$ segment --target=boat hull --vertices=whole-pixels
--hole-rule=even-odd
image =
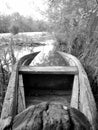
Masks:
[[[61,52],[57,52],[67,63],[70,68],[69,73],[68,70],[64,71],[62,69],[62,73],[65,72],[68,74],[74,75],[71,98],[70,107],[74,108],[81,112],[86,116],[89,121],[91,125],[93,130],[95,130],[96,124],[96,116],[97,114],[95,101],[92,93],[87,75],[83,68],[83,67],[77,58],[69,54],[68,54]],[[24,68],[21,69],[21,66],[29,66],[29,65],[34,58],[38,53],[32,53],[34,54],[27,55],[21,58],[15,65],[11,75],[7,90],[5,97],[1,115],[0,124],[0,129],[4,130],[5,128],[10,126],[12,122],[16,115],[22,112],[26,109],[25,98],[24,92],[23,81],[22,76],[19,76],[19,73],[25,71],[20,71]],[[61,69],[60,71],[57,71],[58,70],[57,68],[55,72],[52,70],[49,72],[48,70],[48,73],[52,73],[56,73],[56,72],[61,73]],[[70,67],[75,67],[78,69],[72,71],[72,68]],[[42,73],[44,73],[47,71],[43,70]],[[36,72],[39,73],[40,73],[40,71]],[[30,82],[32,83],[31,80]],[[34,70],[33,71],[34,73]]]

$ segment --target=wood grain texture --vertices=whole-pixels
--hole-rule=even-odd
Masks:
[[[52,73],[58,74],[56,73],[61,74],[78,74],[78,70],[77,67],[73,66],[69,67],[59,66],[55,66],[49,67],[51,66],[44,67],[40,67],[26,66],[21,66],[19,70],[19,73],[22,74],[27,73],[32,74],[36,73],[34,74],[38,73],[42,73],[45,74],[43,73],[48,74],[54,74]]]
[[[73,107],[77,109],[79,109],[79,80],[78,75],[75,75],[74,78],[73,86],[72,91],[71,102],[70,106],[71,104],[71,107]]]
[[[22,75],[19,75],[19,81],[18,94],[18,113],[22,112],[26,107],[25,102],[24,88],[23,83]]]

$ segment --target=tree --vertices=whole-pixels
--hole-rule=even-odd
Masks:
[[[56,32],[63,33],[65,33],[65,36],[68,42],[69,53],[71,53],[71,49],[73,42],[73,41],[77,36],[79,34],[83,33],[90,39],[93,34],[94,31],[97,26],[97,20],[98,22],[96,15],[98,11],[96,11],[97,9],[97,4],[95,0],[49,0],[49,5],[50,7],[48,11],[49,18],[51,25],[52,30]]]
[[[10,16],[8,16],[0,15],[0,33],[8,33],[9,31],[9,29],[8,29],[10,25]]]
[[[18,34],[19,30],[19,27],[16,25],[12,25],[9,30],[10,30],[10,31],[13,35]]]

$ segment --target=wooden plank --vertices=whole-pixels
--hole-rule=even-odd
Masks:
[[[33,93],[28,92],[29,94],[26,98],[26,106],[28,107],[29,106],[38,104],[42,102],[53,102],[60,103],[67,107],[71,106],[70,105],[71,95],[71,90],[67,91],[63,90],[51,90],[53,91],[49,90],[42,90],[34,89],[30,91]]]
[[[78,75],[75,75],[74,78],[74,80],[72,92],[71,103],[71,107],[73,107],[77,109],[79,109],[79,79]]]
[[[14,117],[16,113],[17,109],[16,111],[17,105],[17,88],[16,90],[18,78],[17,67],[17,62],[13,69],[10,79],[7,89],[7,90],[4,101],[2,110],[1,114],[0,123],[0,130],[2,129],[3,130],[8,126],[9,126],[10,122],[11,124],[12,118],[13,117]]]
[[[22,112],[26,107],[25,102],[25,98],[24,91],[23,82],[22,75],[19,75],[19,82],[18,95],[18,113]]]
[[[45,67],[37,67],[27,66],[29,67],[25,66],[23,66],[19,69],[19,73],[21,74],[30,73],[28,74],[32,74],[36,73],[34,74],[38,73],[51,74],[60,74],[58,73],[67,74],[78,74],[78,70],[77,67],[72,66],[70,67],[59,66]]]

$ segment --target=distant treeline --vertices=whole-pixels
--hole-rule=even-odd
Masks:
[[[14,33],[16,30],[16,33],[21,32],[36,32],[45,31],[47,30],[47,26],[46,22],[37,20],[38,21],[33,20],[33,18],[31,17],[25,17],[19,14],[19,13],[15,13],[11,15],[0,15],[0,33],[6,33],[13,32],[14,29]]]

